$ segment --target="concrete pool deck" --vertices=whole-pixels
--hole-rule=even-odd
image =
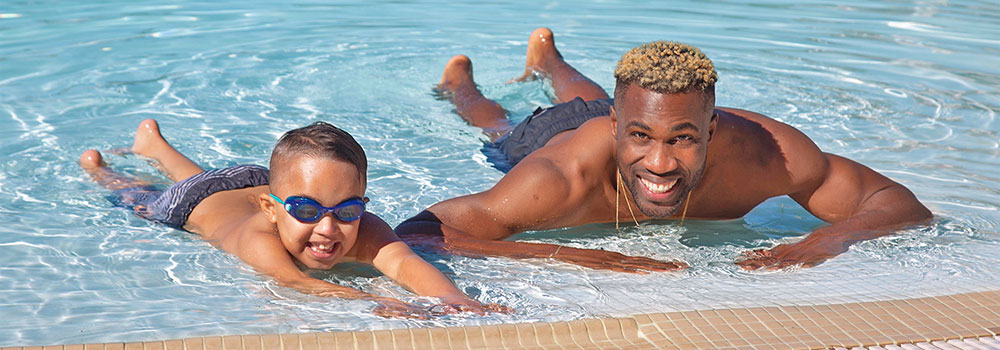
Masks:
[[[2,349],[199,349],[206,350],[229,349],[588,349],[827,349],[832,348],[907,349],[1000,349],[1000,290],[909,299],[831,304],[739,308],[641,314],[617,318],[597,318],[569,321],[438,328],[414,328],[371,331],[219,336],[127,343],[84,344],[37,347],[11,347]]]

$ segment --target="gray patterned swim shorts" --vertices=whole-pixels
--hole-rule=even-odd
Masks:
[[[192,211],[202,200],[217,192],[260,186],[268,184],[269,172],[267,168],[255,165],[240,165],[226,168],[207,171],[197,174],[179,182],[175,183],[165,190],[161,191],[152,186],[142,186],[114,191],[111,201],[117,206],[128,208],[143,218],[164,224],[177,229],[182,229]]]
[[[503,169],[500,165],[495,163],[500,170],[507,171],[532,152],[544,146],[552,137],[560,132],[577,128],[589,119],[610,115],[610,108],[613,104],[613,99],[605,99],[585,101],[578,97],[570,101],[547,108],[537,108],[533,114],[514,127],[509,133],[491,146],[497,148],[506,156],[509,168]]]

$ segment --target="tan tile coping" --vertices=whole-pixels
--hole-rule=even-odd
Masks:
[[[947,348],[977,338],[1000,348],[1000,328],[1000,290],[933,297],[897,300],[835,304],[759,307],[642,314],[619,318],[598,318],[569,321],[438,328],[419,328],[347,332],[221,336],[135,343],[118,343],[48,346],[44,349],[71,349],[162,350],[283,349],[308,350],[331,349],[808,349],[849,348],[890,349],[925,348],[912,344],[934,344]],[[39,347],[13,347],[4,349],[43,349]]]

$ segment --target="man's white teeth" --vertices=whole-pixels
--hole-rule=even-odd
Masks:
[[[328,252],[332,250],[332,245],[330,246],[325,245],[321,244],[317,244],[313,243],[311,247],[314,251],[321,252]]]
[[[678,179],[674,179],[674,180],[668,183],[662,184],[656,184],[642,178],[639,179],[648,190],[653,193],[658,194],[665,193],[671,190],[677,183]]]

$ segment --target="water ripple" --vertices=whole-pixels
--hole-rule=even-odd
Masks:
[[[997,288],[996,252],[1000,246],[1000,134],[997,54],[999,10],[976,1],[901,3],[857,1],[787,3],[701,2],[548,4],[543,8],[525,3],[398,3],[394,4],[178,2],[167,6],[142,1],[125,5],[81,2],[54,7],[14,2],[0,13],[0,280],[0,309],[9,321],[0,326],[0,346],[142,340],[230,334],[352,330],[570,320],[586,317],[741,306],[863,301]],[[461,53],[472,57],[482,93],[504,105],[514,123],[550,101],[553,91],[543,82],[503,84],[523,70],[527,32],[542,24],[556,30],[559,49],[570,63],[610,91],[614,84],[612,71],[619,55],[639,42],[662,39],[684,41],[703,48],[719,68],[718,104],[761,112],[802,130],[824,150],[853,158],[908,186],[938,217],[932,225],[857,244],[846,253],[814,268],[747,272],[735,265],[747,250],[793,242],[823,224],[788,198],[771,199],[740,220],[717,222],[658,222],[615,230],[611,224],[524,234],[516,239],[598,249],[689,263],[688,271],[634,276],[586,269],[556,261],[458,257],[416,249],[475,299],[514,307],[512,315],[456,315],[428,321],[383,319],[369,313],[375,303],[312,297],[280,286],[193,235],[149,223],[110,205],[106,195],[75,163],[82,150],[128,147],[139,120],[157,117],[168,140],[202,166],[219,167],[243,163],[265,164],[274,142],[284,131],[319,120],[329,121],[352,133],[368,152],[371,208],[393,226],[437,201],[487,189],[502,176],[481,152],[486,137],[455,115],[451,104],[429,96],[449,56]],[[414,296],[370,268],[346,264],[317,278],[429,306],[434,300]],[[113,168],[160,185],[169,182],[142,158],[107,155]]]

